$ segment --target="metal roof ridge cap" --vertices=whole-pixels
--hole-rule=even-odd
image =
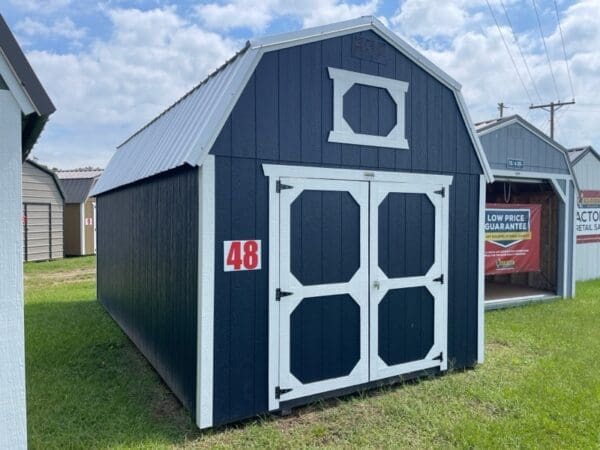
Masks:
[[[361,16],[356,18],[306,28],[265,36],[249,41],[250,46],[255,49],[267,47],[317,37],[368,26],[373,23],[374,16]]]

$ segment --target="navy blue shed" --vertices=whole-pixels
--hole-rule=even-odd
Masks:
[[[227,63],[120,146],[94,189],[98,208],[98,299],[193,415],[202,429],[328,397],[447,369],[471,367],[483,360],[482,216],[486,182],[492,178],[459,90],[461,86],[372,17],[362,18],[250,42]]]

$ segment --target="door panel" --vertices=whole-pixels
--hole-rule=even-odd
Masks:
[[[444,209],[446,200],[442,186],[422,184],[382,183],[372,182],[371,186],[370,249],[370,380],[376,380],[437,366],[446,369],[446,318],[447,298],[444,276],[447,232],[444,228]]]
[[[280,289],[285,295],[280,298],[280,386],[291,391],[281,394],[282,401],[362,383],[368,380],[368,183],[327,180],[314,180],[281,178],[282,188],[280,195]]]
[[[447,290],[444,277],[447,267],[447,216],[448,200],[441,185],[425,184],[291,178],[279,178],[279,299],[276,303],[279,313],[278,401],[285,401],[433,367],[446,369],[447,327]]]

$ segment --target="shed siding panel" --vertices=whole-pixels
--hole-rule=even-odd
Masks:
[[[97,197],[98,243],[98,298],[101,303],[145,356],[186,407],[195,412],[196,378],[198,244],[198,169],[182,168],[143,181]]]
[[[28,206],[27,231],[27,240],[25,244],[27,248],[27,261],[39,261],[64,257],[63,226],[63,199],[53,177],[28,162],[24,162],[22,169],[22,203],[42,203],[51,205],[50,221],[47,206],[33,205]]]
[[[468,367],[475,363],[477,356],[477,251],[479,176],[482,172],[453,94],[385,43],[389,57],[383,65],[352,57],[352,35],[274,52],[260,62],[253,77],[231,115],[239,121],[246,116],[252,125],[231,126],[231,118],[218,138],[211,152],[216,155],[215,282],[214,425],[252,416],[267,410],[268,330],[268,180],[262,172],[262,163],[317,165],[328,167],[429,172],[455,175],[455,183],[451,188],[449,305],[449,356],[457,367]],[[332,123],[332,83],[327,74],[327,66],[394,77],[410,83],[407,97],[406,133],[411,150],[366,147],[326,142]],[[223,271],[223,240],[262,239],[262,270],[236,273]],[[369,103],[369,108],[380,114],[380,98],[365,99],[361,96],[357,101]],[[244,155],[259,155],[256,160],[243,157],[234,146],[244,142]],[[357,114],[358,120],[375,120],[360,116],[361,108],[351,109],[350,114]],[[321,96],[311,95],[306,89],[316,84]],[[363,37],[382,42],[373,32],[363,32]],[[472,245],[462,245],[466,234],[474,241]],[[276,91],[277,101],[262,97]],[[367,125],[380,127],[386,118],[377,118],[378,122]],[[278,127],[270,131],[268,126]]]
[[[562,174],[569,174],[569,169],[565,156],[558,150],[541,139],[518,123],[514,123],[481,136],[479,136],[490,165],[492,169],[507,170],[507,159],[515,159],[522,160],[524,164],[522,171],[539,172]]]

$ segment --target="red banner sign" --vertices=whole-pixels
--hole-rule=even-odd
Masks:
[[[490,275],[530,272],[540,271],[540,229],[541,205],[525,204],[486,204],[485,236],[485,274]]]

